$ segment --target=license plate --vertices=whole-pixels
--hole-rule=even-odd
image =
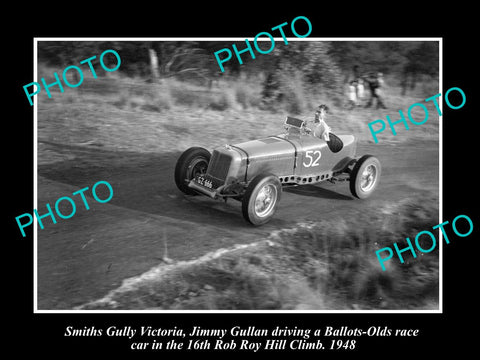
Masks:
[[[213,187],[212,181],[205,178],[201,176],[196,178],[196,181],[198,184],[210,189]]]

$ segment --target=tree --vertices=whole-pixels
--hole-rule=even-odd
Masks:
[[[177,77],[185,74],[202,78],[208,78],[209,68],[208,64],[210,60],[205,50],[195,41],[160,41],[158,42],[151,42],[149,50],[150,54],[150,67],[153,68],[157,67],[160,78]],[[154,54],[157,58],[158,66],[155,63]]]
[[[267,71],[267,75],[263,85],[263,91],[264,103],[269,104],[278,101],[284,101],[289,98],[293,104],[301,104],[297,106],[293,106],[293,110],[299,110],[306,94],[318,94],[324,89],[328,91],[330,98],[336,102],[340,101],[342,94],[342,90],[341,71],[335,62],[329,54],[330,42],[325,42],[312,41],[310,42],[291,42],[286,46],[278,47],[271,53],[273,57],[272,66]]]
[[[424,74],[432,76],[438,76],[439,66],[439,46],[438,42],[420,42],[417,46],[406,53],[406,57],[407,61],[403,67],[401,84],[402,88],[402,95],[405,95],[407,88],[414,89],[419,75]]]

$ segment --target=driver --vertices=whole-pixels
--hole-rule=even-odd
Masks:
[[[309,129],[313,134],[315,136],[328,142],[330,139],[329,135],[332,129],[326,124],[325,119],[326,115],[328,111],[328,107],[324,104],[321,104],[317,109],[315,113],[315,119],[313,125],[313,129]]]

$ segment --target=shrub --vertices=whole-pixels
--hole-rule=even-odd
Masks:
[[[261,102],[261,88],[258,84],[248,83],[241,81],[234,84],[235,98],[236,102],[241,105],[245,109],[252,107],[258,107]]]
[[[238,109],[238,107],[235,98],[234,90],[232,89],[224,89],[220,94],[214,95],[212,97],[208,106],[210,108],[214,110],[224,111],[225,110],[230,108],[237,109]]]

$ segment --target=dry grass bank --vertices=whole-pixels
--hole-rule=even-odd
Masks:
[[[396,258],[386,263],[387,270],[383,272],[374,253],[376,249],[391,245],[394,239],[400,243],[407,237],[429,228],[437,222],[436,199],[425,195],[419,204],[410,198],[396,205],[386,205],[373,214],[363,214],[354,219],[333,223],[325,221],[300,224],[295,228],[273,232],[269,238],[247,246],[224,249],[191,261],[184,261],[168,265],[162,264],[137,278],[127,279],[124,284],[101,300],[86,305],[81,309],[154,309],[169,310],[190,309],[213,310],[319,310],[438,309],[438,249],[430,253],[420,255],[415,259],[405,254],[406,263],[402,266]]]

